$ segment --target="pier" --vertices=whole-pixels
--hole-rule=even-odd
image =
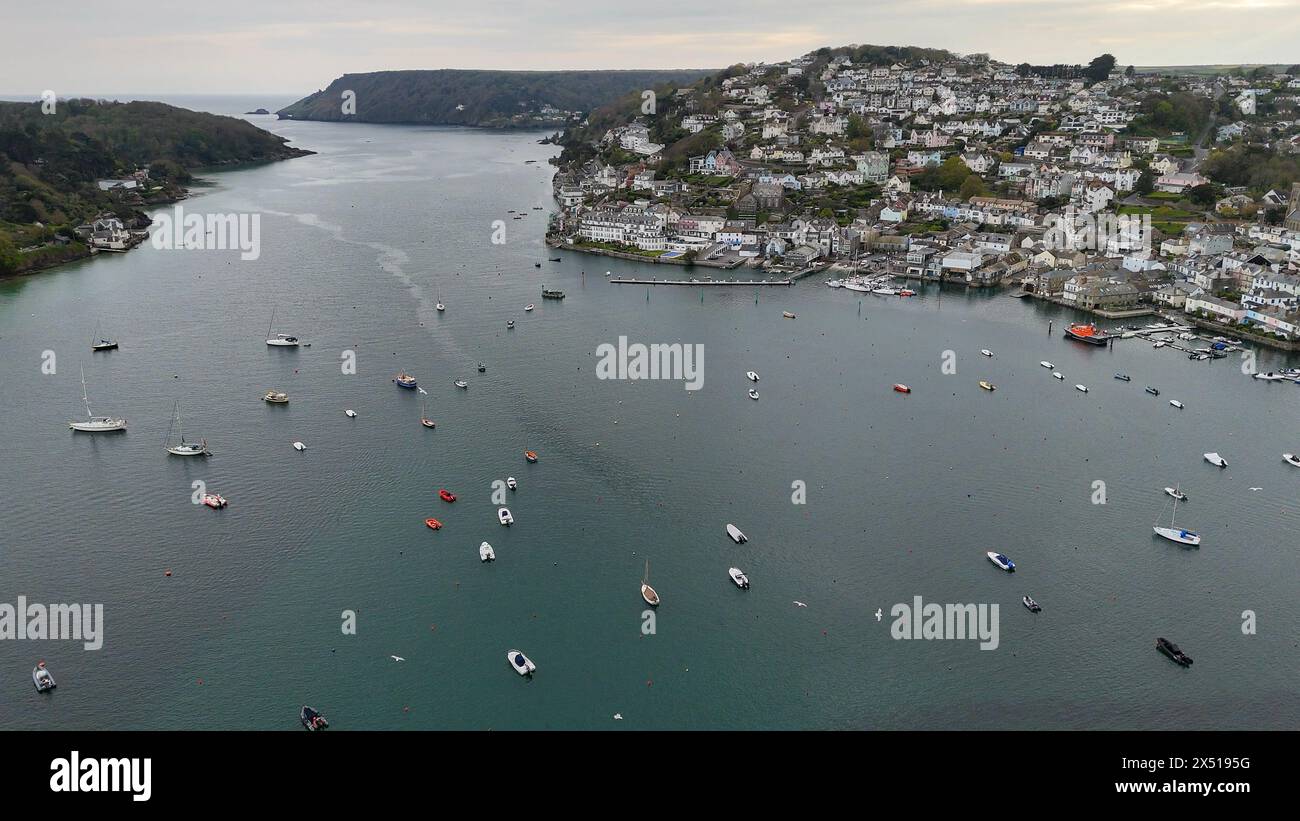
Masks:
[[[612,278],[607,281],[613,284],[655,285],[684,286],[779,286],[788,287],[794,284],[792,280],[666,280],[631,278]]]

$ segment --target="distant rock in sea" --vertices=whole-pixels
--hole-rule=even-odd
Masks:
[[[249,112],[245,112],[245,114],[258,115],[269,115],[270,113],[267,109],[263,108],[259,108]]]

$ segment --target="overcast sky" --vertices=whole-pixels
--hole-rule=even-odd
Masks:
[[[859,43],[940,47],[964,53],[985,52],[1007,62],[1085,62],[1102,52],[1112,52],[1123,66],[1258,62],[1300,63],[1300,0],[1134,0],[1130,2],[1045,0],[646,0],[457,0],[219,0],[209,3],[121,4],[72,0],[56,7],[45,3],[4,0],[0,5],[0,93],[110,93],[114,92],[221,93],[310,93],[346,72],[423,68],[569,69],[652,68],[715,68],[739,62],[784,60],[824,45]]]

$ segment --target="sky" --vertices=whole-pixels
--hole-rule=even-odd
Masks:
[[[59,94],[155,91],[169,93],[311,93],[344,73],[416,68],[557,69],[717,68],[739,62],[786,60],[820,47],[852,44],[914,45],[988,54],[1009,63],[1083,63],[1104,52],[1115,54],[1121,66],[1300,62],[1300,0],[1132,0],[1128,2],[1059,0],[661,0],[648,3],[629,0],[350,0],[242,0],[134,5],[62,0],[57,11],[46,3],[0,0],[0,92],[38,97],[46,88]]]

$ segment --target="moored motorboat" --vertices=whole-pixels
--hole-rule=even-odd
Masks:
[[[565,293],[560,290],[543,288],[542,293],[542,297],[545,299],[561,300],[565,298]]]
[[[1252,375],[1252,378],[1262,381],[1286,381],[1292,378],[1282,374],[1271,372],[1265,373],[1256,373]]]
[[[993,353],[987,349],[981,349],[980,352],[982,356],[988,357],[992,357]]]
[[[735,543],[739,544],[747,541],[747,536],[733,524],[729,523],[726,526],[726,530],[727,534]]]
[[[750,583],[747,577],[739,568],[733,567],[728,569],[728,574],[732,581],[741,589],[749,589]]]
[[[202,497],[202,504],[214,509],[220,509],[228,506],[228,500],[216,493],[205,493]]]
[[[442,523],[438,519],[430,517],[423,521],[429,529],[438,530],[442,528]]]
[[[507,527],[513,523],[513,517],[509,509],[504,507],[499,508],[497,513],[500,524]]]
[[[1300,457],[1295,454],[1285,453],[1281,456],[1287,463],[1295,467],[1300,467]]]
[[[756,372],[751,370],[746,373],[747,378],[756,383],[760,380],[759,376]]]
[[[329,725],[326,719],[320,712],[309,706],[303,705],[300,711],[300,720],[304,727],[309,731],[318,731],[327,728]]]
[[[508,477],[506,481],[507,487],[511,490],[517,490],[517,482],[515,477]]]
[[[1172,406],[1178,409],[1183,409],[1185,406],[1181,401],[1177,400],[1170,400],[1169,403]]]
[[[486,365],[480,361],[477,366],[477,371],[480,373],[484,373],[486,370]]]
[[[987,391],[992,391],[996,390],[996,386],[990,382],[982,380],[978,383],[979,387]]]
[[[1014,572],[1015,568],[1015,563],[1003,554],[992,551],[988,551],[986,554],[990,561],[1003,570],[1009,572]]]
[[[468,389],[468,384],[466,380],[462,379],[457,379],[454,383],[457,388],[464,389]]]
[[[1156,648],[1180,666],[1188,667],[1193,664],[1193,659],[1185,654],[1176,644],[1163,637],[1156,638]]]
[[[1159,396],[1160,392],[1157,388],[1150,386],[1145,387],[1145,392],[1154,396]]]
[[[262,401],[273,404],[283,404],[288,403],[289,399],[287,393],[270,390],[262,397]]]
[[[901,383],[897,383],[893,385],[893,390],[897,392],[906,394],[912,391],[911,387]]]
[[[910,297],[915,295],[917,293],[913,290],[908,288],[903,288],[898,291],[898,295],[902,297]]]
[[[507,657],[511,666],[519,675],[527,677],[532,675],[536,668],[535,664],[524,654],[520,651],[512,649],[507,652]]]
[[[1130,382],[1132,378],[1125,374],[1118,372],[1114,374],[1114,378],[1121,381]]]
[[[1022,597],[1022,602],[1027,609],[1034,613],[1041,612],[1042,608],[1031,596],[1026,595]]]
[[[401,372],[394,377],[392,381],[402,388],[407,389],[416,389],[418,386],[416,378],[414,376],[404,372]]]
[[[507,329],[513,329],[515,325],[514,320],[508,320],[506,324]]]
[[[119,346],[117,341],[101,338],[96,342],[92,342],[92,352],[99,352],[117,349]]]
[[[532,303],[530,303],[524,307],[524,312],[530,312],[534,310],[536,306]]]
[[[1221,468],[1225,468],[1229,465],[1224,458],[1217,452],[1209,452],[1204,454],[1203,455],[1205,460],[1215,466]]]
[[[455,494],[444,488],[439,490],[438,493],[439,497],[445,502],[451,503],[456,501],[457,499]]]
[[[479,554],[482,562],[495,561],[495,553],[492,547],[488,542],[485,541],[481,543],[479,550]]]
[[[1063,381],[1065,376],[1059,372],[1053,371],[1052,376],[1058,380]]]
[[[794,313],[787,311],[783,311],[783,317],[793,319],[797,317]]]
[[[538,460],[538,454],[534,451],[530,450],[526,450],[524,454],[526,461],[530,463],[536,463]]]
[[[294,441],[292,445],[294,449],[301,452],[306,450],[306,446],[303,442],[299,441]]]
[[[753,400],[759,400],[759,393],[754,389],[750,389],[748,392],[748,396]]]
[[[1076,390],[1084,393],[1088,392],[1088,388],[1084,385],[1080,384],[1075,385]]]
[[[349,418],[356,418],[357,415],[355,411],[351,409],[345,409],[345,415]]]
[[[55,681],[48,670],[44,661],[40,661],[34,668],[32,672],[32,676],[34,684],[38,692],[47,692],[53,689],[57,686]]]
[[[1054,364],[1048,361],[1044,360],[1039,362],[1039,365],[1049,370],[1054,370]]]

